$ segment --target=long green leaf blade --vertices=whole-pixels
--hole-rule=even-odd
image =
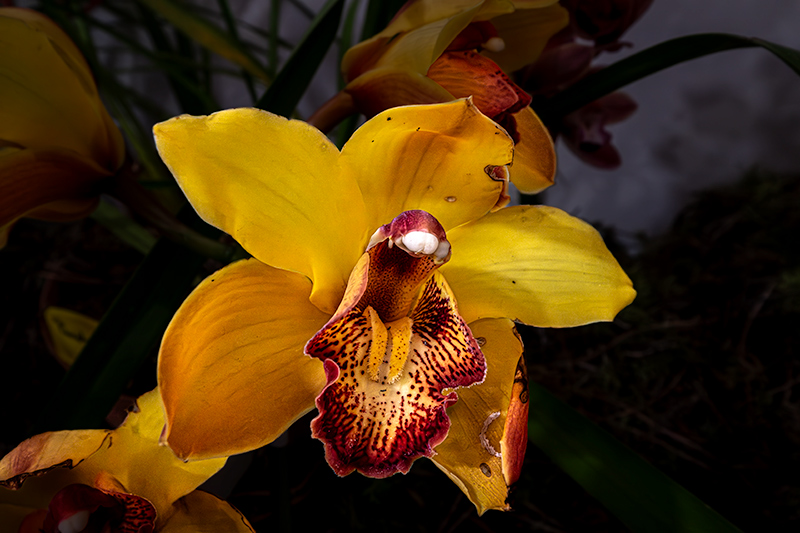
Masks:
[[[536,111],[546,123],[564,116],[606,95],[631,83],[677,64],[711,54],[723,51],[749,47],[761,47],[775,54],[800,76],[800,52],[786,47],[755,38],[748,38],[730,34],[709,33],[692,35],[669,40],[641,51],[587,76],[551,98],[535,106]]]
[[[262,98],[256,103],[256,107],[287,117],[291,116],[296,106],[309,84],[335,38],[341,17],[344,4],[344,0],[329,0],[315,18],[301,41]]]
[[[662,533],[731,533],[740,531],[696,497],[614,438],[537,384],[530,383],[529,393],[530,409],[528,433],[529,440],[543,451],[550,459],[635,532]]]
[[[248,51],[239,40],[215,26],[205,19],[196,15],[190,8],[173,0],[140,0],[146,5],[165,18],[182,32],[209,50],[233,62],[260,79],[265,83],[269,83],[270,77],[265,68]]]

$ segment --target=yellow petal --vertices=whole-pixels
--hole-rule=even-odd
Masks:
[[[547,129],[535,113],[529,106],[514,114],[520,141],[515,144],[514,161],[510,169],[510,179],[521,192],[528,194],[534,194],[540,192],[554,183],[556,168],[556,155],[553,142]]]
[[[503,39],[505,46],[503,50],[499,52],[484,51],[483,55],[493,60],[507,73],[512,73],[533,62],[538,58],[549,39],[569,23],[569,13],[556,2],[548,1],[546,6],[542,6],[542,2],[515,2],[517,9],[514,13],[497,17],[491,21],[497,30],[499,37]]]
[[[500,210],[472,223],[451,230],[447,235],[452,247],[452,259],[440,269],[455,292],[461,314],[468,323],[481,318],[503,317],[540,327],[570,327],[598,321],[609,321],[636,296],[631,281],[608,250],[598,232],[589,225],[557,209],[545,206],[517,206]]]
[[[194,490],[224,466],[226,458],[197,461],[186,463],[175,456],[169,448],[159,445],[159,438],[165,424],[164,409],[157,389],[142,396],[137,400],[138,412],[131,413],[120,427],[113,432],[111,445],[105,453],[99,453],[87,460],[87,465],[112,474],[119,482],[124,491],[146,498],[154,505],[160,517],[178,499]]]
[[[339,151],[322,133],[305,123],[280,117],[257,109],[244,108],[223,111],[204,117],[181,116],[156,125],[154,130],[159,153],[172,172],[191,203],[203,219],[233,236],[247,251],[264,263],[308,276],[314,284],[311,300],[322,309],[332,314],[340,300],[350,271],[362,253],[366,233],[375,229],[365,226],[362,198],[357,185],[350,175],[339,173]]]
[[[308,280],[296,274],[269,267],[252,258],[231,264],[204,280],[181,306],[166,331],[159,356],[158,375],[167,415],[164,440],[182,458],[220,457],[252,450],[274,440],[298,418],[314,407],[314,399],[326,383],[322,363],[303,354],[304,345],[330,318],[307,301],[311,286]]]
[[[512,157],[513,143],[504,130],[481,113],[468,98],[452,102],[423,106],[409,106],[387,110],[364,124],[343,147],[340,161],[344,172],[354,176],[363,193],[370,226],[374,229],[389,222],[403,211],[421,209],[433,215],[446,230],[481,216],[495,205],[505,184],[486,173],[488,167],[508,165]]]
[[[167,520],[158,531],[162,533],[247,533],[255,531],[245,517],[237,510],[225,501],[221,500],[210,494],[197,490],[187,495],[175,503]]]
[[[69,484],[82,483],[102,489],[134,494],[147,499],[155,506],[159,515],[163,515],[176,500],[195,489],[223,466],[227,459],[218,459],[185,463],[179,459],[167,448],[159,445],[158,439],[165,422],[159,394],[156,389],[137,399],[138,410],[128,415],[124,423],[116,430],[88,430],[52,432],[38,435],[22,443],[0,462],[0,486],[20,489],[15,491],[2,491],[2,501],[45,509],[54,494]]]
[[[97,191],[97,183],[110,174],[91,160],[74,152],[61,149],[29,150],[6,147],[0,150],[0,174],[2,178],[0,185],[0,225],[4,226],[23,216],[56,216],[63,214],[68,216],[86,214],[86,209],[91,207],[96,203]]]
[[[87,316],[69,309],[49,305],[44,311],[44,320],[53,343],[55,354],[58,360],[64,367],[69,368],[73,363],[98,325],[98,321]]]
[[[347,80],[351,81],[368,70],[383,67],[402,69],[424,75],[429,67],[459,33],[471,22],[476,19],[486,20],[503,13],[513,12],[513,6],[508,0],[459,0],[444,2],[436,0],[424,0],[413,2],[409,2],[382,32],[348,50],[342,60],[342,70]]]
[[[74,151],[95,161],[108,171],[114,170],[121,165],[124,155],[124,144],[120,133],[113,123],[101,102],[93,79],[86,63],[73,43],[52,21],[35,11],[3,7],[0,11],[0,47],[4,51],[0,57],[0,101],[13,104],[6,109],[0,122],[0,138],[28,148],[60,147]]]
[[[451,420],[450,432],[444,442],[437,447],[432,461],[456,483],[475,506],[479,515],[490,509],[507,510],[508,487],[514,480],[507,482],[504,475],[503,460],[505,456],[514,454],[515,450],[508,450],[501,446],[518,363],[522,353],[522,345],[510,320],[504,319],[485,319],[470,324],[470,328],[481,347],[487,362],[487,374],[483,384],[459,391],[459,401],[447,410]]]

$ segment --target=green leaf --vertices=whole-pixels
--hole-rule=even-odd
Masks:
[[[256,103],[256,107],[287,117],[291,116],[296,106],[309,84],[335,38],[341,17],[344,4],[344,0],[328,0],[313,21],[301,41],[262,98]]]
[[[146,254],[152,249],[155,244],[157,239],[143,227],[132,219],[120,211],[117,207],[104,197],[101,197],[100,201],[96,210],[92,213],[91,217],[102,225],[122,241],[141,253]]]
[[[158,13],[165,18],[178,29],[209,50],[237,64],[265,83],[269,83],[270,78],[267,72],[262,66],[241,43],[238,39],[222,30],[205,19],[196,15],[192,8],[172,0],[141,0],[141,2]]]
[[[160,22],[156,17],[154,13],[137,3],[143,23],[155,47],[161,56],[177,56],[185,60],[186,64],[182,66],[174,65],[170,68],[162,68],[179,103],[183,112],[196,115],[207,114],[218,109],[218,106],[211,95],[210,91],[203,90],[200,86],[198,78],[198,69],[194,63],[193,52],[187,38],[183,37],[179,42],[181,53],[179,54],[174,50]]]
[[[536,383],[529,383],[530,410],[528,432],[529,440],[634,532],[668,533],[731,533],[740,531],[707,505],[624,445]]]
[[[549,123],[566,115],[602,97],[633,82],[680,63],[718,52],[740,48],[753,47],[761,47],[772,52],[800,76],[800,52],[786,47],[755,38],[747,38],[730,34],[710,33],[691,35],[669,40],[632,55],[583,78],[568,88],[553,97],[533,106],[542,120]]]

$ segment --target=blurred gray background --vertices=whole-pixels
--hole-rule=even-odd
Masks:
[[[666,230],[677,212],[697,190],[737,180],[753,167],[780,172],[800,172],[800,77],[769,52],[759,47],[718,53],[667,69],[622,89],[639,103],[638,111],[628,120],[608,128],[623,159],[622,167],[613,171],[599,170],[582,163],[559,143],[559,167],[556,185],[545,192],[544,201],[590,221],[615,226],[622,241],[635,248],[635,235],[640,232],[653,235]],[[655,0],[650,9],[621,39],[634,45],[614,53],[603,53],[595,63],[608,64],[670,38],[696,33],[720,32],[762,38],[800,50],[800,0]],[[338,49],[333,46],[297,110],[301,119],[308,116],[337,91]],[[305,14],[291,1],[282,2],[280,37],[292,44],[299,42],[309,25],[309,14],[317,12],[325,0],[296,0],[309,8]],[[233,0],[237,18],[255,27],[268,28],[270,3],[263,0]],[[226,83],[216,88],[223,108],[252,105],[241,83]],[[243,28],[243,34],[262,44],[264,39]],[[287,45],[280,50],[281,61],[287,58],[291,49]],[[133,58],[117,57],[115,63],[122,66]],[[215,4],[206,0],[200,0],[198,4]]]
[[[640,105],[632,118],[608,128],[623,158],[622,167],[611,172],[588,167],[560,145],[557,184],[546,192],[546,201],[588,221],[598,221],[615,226],[628,243],[637,231],[656,234],[666,229],[679,208],[699,189],[735,181],[753,167],[779,172],[800,172],[800,77],[769,52],[759,47],[723,52],[678,65],[624,88]],[[616,53],[602,54],[597,61],[607,64],[670,38],[696,33],[721,32],[762,38],[800,50],[800,3],[796,0],[656,0],[648,11],[622,38],[635,46]]]

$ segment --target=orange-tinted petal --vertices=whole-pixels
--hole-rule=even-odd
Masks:
[[[520,419],[521,413],[527,409],[527,389],[523,371],[522,346],[511,321],[506,319],[487,319],[471,323],[470,327],[487,360],[487,374],[483,384],[459,391],[459,402],[447,409],[451,422],[450,432],[444,442],[437,447],[433,462],[460,487],[476,507],[479,514],[491,509],[507,510],[508,487],[516,481],[525,451],[527,418]]]
[[[0,184],[0,226],[4,226],[23,216],[38,216],[42,218],[56,217],[61,213],[67,216],[84,214],[87,208],[95,205],[98,192],[98,182],[110,174],[91,160],[74,152],[60,149],[38,150],[26,150],[6,147],[0,150],[0,174],[3,178]]]
[[[557,209],[545,206],[514,206],[491,213],[479,220],[451,230],[447,235],[452,245],[452,259],[441,268],[457,296],[462,316],[469,322],[482,318],[505,317],[538,327],[570,327],[598,321],[609,321],[634,299],[635,293],[630,280],[606,247],[599,233],[588,224]]]
[[[453,100],[454,96],[423,74],[407,70],[390,67],[382,67],[365,73],[346,86],[345,91],[351,95],[359,111],[370,118],[386,109],[403,105],[440,103]]]
[[[326,384],[321,362],[303,355],[304,343],[319,330],[329,317],[308,301],[312,285],[304,276],[266,266],[253,258],[233,263],[204,280],[180,307],[165,333],[159,356],[158,376],[167,416],[164,440],[181,458],[216,457],[240,453],[257,448],[275,439],[299,417],[313,408],[315,398]]]
[[[124,144],[121,135],[102,104],[87,64],[66,34],[44,15],[32,10],[3,7],[0,11],[0,46],[3,50],[0,60],[0,101],[8,105],[0,122],[0,138],[33,149],[55,147],[66,148],[95,161],[107,171],[113,171],[121,165],[124,157]]]
[[[510,179],[519,190],[526,194],[536,194],[553,184],[556,171],[556,155],[554,145],[548,130],[530,107],[526,107],[514,114],[519,140],[515,143],[514,161],[510,168]]]
[[[472,95],[474,103],[483,113],[496,121],[505,113],[513,113],[529,105],[531,97],[525,93],[493,62],[472,50],[444,52],[431,66],[427,75],[456,97],[460,98]],[[516,139],[516,136],[509,132]]]
[[[403,211],[421,209],[433,215],[447,229],[479,217],[493,208],[506,185],[493,174],[493,167],[507,165],[512,159],[513,143],[507,134],[466,99],[447,103],[425,106],[410,106],[387,110],[363,125],[343,147],[340,161],[343,171],[355,177],[362,191],[368,212],[368,224],[375,229],[388,222]]]

